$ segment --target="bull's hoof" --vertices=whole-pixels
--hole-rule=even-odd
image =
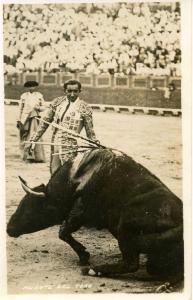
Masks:
[[[157,288],[156,288],[155,292],[158,293],[169,293],[173,292],[173,288],[170,283],[171,282],[167,282],[165,283]]]
[[[81,272],[83,276],[87,276],[90,268],[89,266],[85,266],[81,268]]]
[[[89,266],[85,266],[87,267],[84,267],[81,269],[82,273],[82,275],[87,276],[97,276],[95,277],[100,276],[102,275],[101,272],[97,272],[94,270],[95,269]]]
[[[84,251],[84,253],[78,258],[80,258],[79,261],[79,265],[81,266],[85,266],[89,265],[89,263],[90,253],[86,251]]]

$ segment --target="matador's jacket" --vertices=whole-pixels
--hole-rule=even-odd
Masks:
[[[53,122],[67,129],[79,134],[84,127],[88,138],[96,141],[95,133],[93,127],[92,110],[87,103],[79,98],[77,98],[75,102],[69,102],[66,96],[62,96],[53,100],[49,107],[46,111],[38,128],[36,132],[31,139],[31,141],[37,141],[42,135],[46,130],[49,125],[43,122],[44,120],[50,123]],[[76,151],[78,147],[76,139],[70,137],[66,132],[56,128],[54,128],[52,136],[51,142],[57,144],[57,146],[51,146],[51,155],[59,153],[58,154],[62,164],[67,160],[75,157],[77,153]]]

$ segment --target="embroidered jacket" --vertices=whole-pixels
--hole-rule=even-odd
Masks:
[[[67,129],[79,134],[84,127],[85,129],[88,139],[96,140],[95,133],[93,127],[92,110],[84,100],[77,98],[75,102],[71,102],[69,108],[67,107],[69,102],[66,96],[62,96],[53,100],[48,109],[44,115],[43,120],[44,120],[50,123],[53,122],[58,124]],[[72,151],[77,149],[77,140],[69,137],[67,133],[61,130],[54,128],[52,138],[52,142],[63,146],[57,146],[51,147],[51,154],[55,153],[59,153],[60,158],[62,163],[66,160],[74,157],[77,153],[69,153],[65,154],[65,150],[67,153],[67,150]],[[48,127],[49,125],[41,121],[37,131],[33,137],[32,137],[31,141],[37,141],[41,137]]]

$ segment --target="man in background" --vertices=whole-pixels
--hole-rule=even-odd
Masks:
[[[20,147],[22,159],[26,162],[45,162],[45,158],[44,149],[41,144],[35,145],[33,153],[28,153],[28,151],[25,151],[25,142],[29,141],[38,128],[39,122],[38,118],[39,118],[41,113],[44,109],[45,102],[42,94],[36,90],[39,84],[35,81],[27,81],[24,85],[26,91],[21,95],[20,100],[19,110],[19,114],[17,122],[17,128],[19,129],[20,143]]]

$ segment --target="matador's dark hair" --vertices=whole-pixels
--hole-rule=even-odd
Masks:
[[[81,90],[81,83],[77,80],[69,80],[65,82],[63,86],[64,88],[64,90],[66,90],[68,85],[73,85],[77,84],[80,92]]]

